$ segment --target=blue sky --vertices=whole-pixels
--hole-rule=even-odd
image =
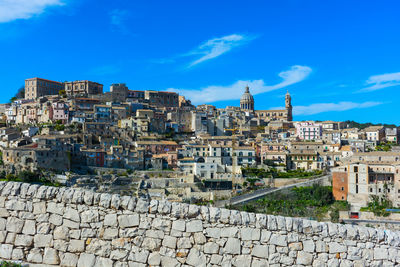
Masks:
[[[56,0],[0,0],[0,101],[6,102],[24,82],[25,78],[38,77],[61,81],[86,79],[104,83],[106,91],[113,82],[125,82],[131,90],[170,90],[179,92],[191,99],[195,104],[212,103],[219,107],[230,105],[239,105],[239,99],[247,83],[254,95],[256,109],[267,109],[283,106],[286,90],[290,91],[296,120],[355,120],[361,122],[379,122],[400,124],[398,113],[400,80],[400,17],[398,13],[400,6],[399,1],[319,1],[294,0],[264,1],[200,1]]]

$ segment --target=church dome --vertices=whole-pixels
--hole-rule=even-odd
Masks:
[[[247,85],[245,93],[243,95],[242,94],[241,101],[254,101],[254,99],[252,95],[251,95],[249,91],[249,87]]]
[[[254,99],[249,90],[249,87],[247,86],[246,85],[245,92],[242,96],[240,100],[240,105],[241,109],[249,111],[254,111]]]

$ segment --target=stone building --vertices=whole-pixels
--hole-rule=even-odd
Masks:
[[[259,118],[265,121],[292,121],[293,119],[292,112],[291,97],[288,91],[285,96],[285,109],[277,110],[257,110],[255,111],[255,115]]]
[[[175,93],[175,92],[155,91],[145,91],[144,94],[145,98],[149,103],[149,105],[156,107],[164,108],[165,107],[179,107],[179,94]]]
[[[249,91],[249,87],[247,86],[246,85],[245,92],[242,96],[240,100],[240,108],[245,111],[254,112],[254,99],[252,95],[251,95]]]
[[[25,99],[35,99],[42,96],[51,95],[58,95],[59,91],[64,89],[63,87],[63,83],[40,78],[31,78],[25,80]]]
[[[65,90],[68,96],[85,95],[99,95],[103,93],[103,86],[102,84],[86,80],[82,80],[78,81],[66,82],[64,83],[65,87]]]

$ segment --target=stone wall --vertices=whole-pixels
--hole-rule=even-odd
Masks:
[[[125,196],[102,194],[70,188],[58,188],[11,182],[0,182],[0,259],[5,260],[16,260],[34,266],[149,266],[287,266],[393,266],[400,263],[400,255],[399,251],[400,239],[399,233],[368,228],[265,215],[154,200],[148,202],[144,200]]]

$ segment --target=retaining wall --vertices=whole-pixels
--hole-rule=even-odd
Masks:
[[[300,219],[249,213],[217,208],[200,207],[193,205],[152,200],[150,202],[132,197],[97,193],[69,188],[58,188],[11,182],[0,182],[0,259],[5,260],[15,260],[34,266],[138,266],[298,266],[393,266],[400,263],[400,233],[363,227],[318,222]]]

